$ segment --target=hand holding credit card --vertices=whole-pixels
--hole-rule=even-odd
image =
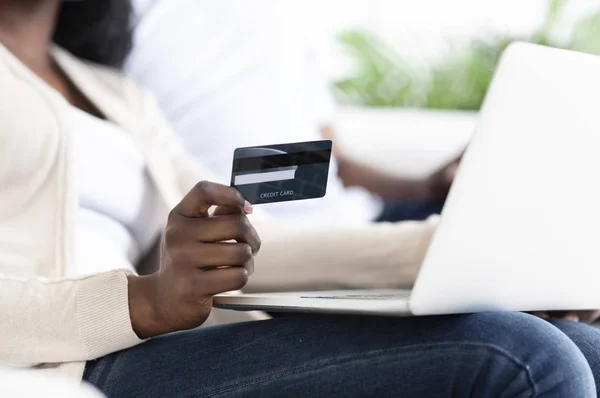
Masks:
[[[319,198],[325,196],[327,184],[332,145],[330,140],[272,145],[238,148],[234,152],[231,186],[239,190],[246,200],[252,204],[261,204],[297,200]]]

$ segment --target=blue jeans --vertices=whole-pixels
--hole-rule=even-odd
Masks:
[[[394,201],[385,203],[381,213],[375,221],[376,222],[385,222],[416,221],[421,221],[426,219],[433,214],[440,214],[445,203],[445,199],[437,199],[435,200],[430,200]]]
[[[192,330],[158,337],[136,347],[109,355],[87,364],[84,379],[97,387],[110,397],[186,398],[195,397],[520,397],[551,397],[572,398],[597,396],[591,367],[597,367],[600,336],[589,326],[563,322],[555,325],[523,313],[482,313],[456,316],[405,318],[338,316],[301,316]],[[594,362],[588,362],[576,344],[560,330],[564,325],[566,332],[576,334],[582,349],[594,351]]]

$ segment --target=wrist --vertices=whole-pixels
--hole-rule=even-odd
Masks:
[[[156,281],[153,275],[147,276],[129,275],[128,280],[129,311],[132,327],[139,338],[144,339],[152,337],[170,332],[159,318],[155,303],[156,291]]]

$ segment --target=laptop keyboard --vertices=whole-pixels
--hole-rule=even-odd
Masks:
[[[301,298],[324,299],[342,299],[365,300],[408,300],[410,297],[410,291],[401,293],[385,294],[357,294],[335,295],[313,296],[301,296]]]

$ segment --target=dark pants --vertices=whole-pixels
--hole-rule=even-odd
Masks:
[[[545,397],[575,398],[596,396],[594,377],[600,373],[600,333],[590,326],[557,320],[554,325],[530,315],[521,313],[480,313],[459,316],[396,318],[311,315],[197,329],[158,337],[136,347],[109,355],[87,364],[84,378],[112,398],[144,397],[148,398],[237,397]]]
[[[438,200],[422,201],[400,201],[388,202],[384,204],[384,207],[380,215],[376,220],[376,222],[394,222],[415,220],[418,221],[424,220],[434,214],[440,214],[446,199],[436,199]]]

